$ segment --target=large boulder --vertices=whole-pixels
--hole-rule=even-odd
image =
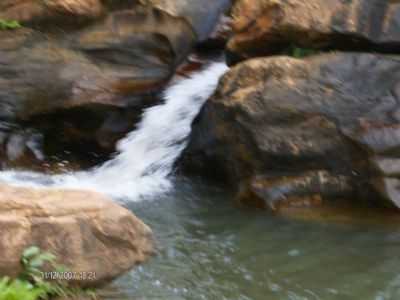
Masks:
[[[74,33],[57,38],[52,38],[38,32],[23,29],[14,31],[0,32],[0,111],[0,120],[9,124],[8,128],[23,127],[22,132],[28,126],[44,134],[44,150],[54,147],[48,143],[62,145],[49,153],[60,153],[60,149],[73,149],[71,151],[114,152],[114,143],[133,128],[143,109],[159,100],[158,93],[173,75],[176,68],[185,58],[195,43],[195,34],[186,22],[150,7],[138,7],[134,10],[119,11],[111,14],[101,22]],[[9,138],[4,138],[5,148],[9,148]],[[18,139],[24,144],[30,138]],[[8,155],[9,159],[14,159],[19,155]],[[8,136],[16,133],[14,129],[11,133],[6,131]],[[29,148],[19,144],[18,149]]]
[[[133,268],[136,264],[144,262],[153,252],[153,243],[151,230],[128,210],[119,206],[103,196],[94,192],[55,190],[38,190],[0,185],[0,276],[15,276],[21,271],[20,260],[22,254],[25,249],[34,245],[45,251],[53,253],[57,258],[57,263],[65,266],[67,271],[77,275],[73,283],[83,286],[96,286],[112,279]],[[84,274],[88,274],[87,278],[80,278],[78,274]]]
[[[400,207],[399,181],[400,135],[400,58],[380,55],[348,53],[331,53],[312,57],[303,60],[281,56],[277,57],[253,59],[239,64],[224,76],[215,94],[206,104],[194,122],[189,144],[179,164],[187,173],[206,174],[231,183],[241,201],[276,210],[283,206],[298,205],[314,205],[343,199],[352,202],[359,200],[370,200],[383,205],[387,203]]]
[[[235,20],[233,26],[235,34],[228,44],[229,61],[233,63],[251,57],[278,53],[292,46],[319,49],[377,50],[387,52],[398,52],[400,44],[400,2],[387,0],[356,0],[350,1],[334,0],[237,0],[232,13]]]
[[[12,31],[0,31],[0,149],[0,161],[4,167],[27,166],[36,163],[40,169],[50,161],[41,162],[45,157],[55,157],[63,161],[77,158],[79,164],[89,168],[115,151],[116,142],[134,128],[144,108],[160,100],[159,94],[174,74],[177,67],[184,62],[187,56],[199,40],[206,37],[216,24],[219,15],[228,5],[229,1],[152,1],[148,0],[139,5],[136,1],[130,1],[130,9],[112,11],[105,17],[92,24],[61,34],[54,33],[50,34],[24,28]],[[72,11],[81,11],[74,5],[88,7],[90,2],[60,0],[53,3],[62,3]],[[34,1],[38,6],[51,5],[46,2],[38,4]],[[30,1],[16,1],[16,5]],[[63,152],[77,154],[72,157]],[[61,152],[62,158],[57,157]]]

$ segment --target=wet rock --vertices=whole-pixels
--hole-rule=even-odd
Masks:
[[[17,160],[27,154],[25,152],[29,151],[33,156],[34,154],[35,159],[42,161],[45,157],[41,151],[42,147],[42,138],[43,138],[41,134],[37,132],[33,132],[28,130],[29,131],[13,132],[8,136],[8,140],[6,144],[6,149],[7,157],[12,161]]]
[[[37,131],[43,134],[43,144],[40,150],[48,157],[65,150],[83,157],[81,161],[87,161],[86,153],[94,153],[99,157],[106,157],[115,150],[115,142],[134,128],[141,115],[143,109],[160,101],[159,93],[165,86],[196,44],[211,33],[220,15],[230,4],[230,0],[204,1],[112,1],[102,1],[108,10],[108,15],[84,26],[56,33],[31,30],[26,28],[0,32],[0,122],[17,124],[18,130],[0,131],[5,140],[0,146],[8,157],[1,160],[6,162],[33,161],[26,158],[28,139],[20,135],[21,131]],[[78,20],[75,16],[94,18],[102,13],[101,3],[96,0],[60,0],[47,2],[21,0],[1,2],[0,7],[4,8],[1,18],[18,20],[24,22],[47,20],[55,14],[68,16],[67,20]],[[41,161],[33,151],[33,160]]]
[[[90,279],[78,278],[74,283],[83,286],[95,286],[111,280],[132,268],[137,264],[145,261],[153,251],[152,231],[129,211],[119,206],[100,194],[83,191],[37,190],[0,185],[0,250],[1,254],[0,263],[0,276],[16,276],[20,270],[20,258],[24,249],[33,245],[40,247],[44,251],[48,251],[57,256],[57,262],[76,274],[91,274]]]
[[[249,182],[244,183],[238,195],[238,201],[245,204],[254,204],[261,208],[268,208],[274,211],[278,211],[284,207],[302,207],[322,205],[323,199],[339,199],[352,193],[352,178],[340,175],[336,176],[326,171],[311,171],[293,178],[284,176],[272,177],[259,176],[254,178]]]
[[[365,200],[386,206],[384,199],[390,198],[391,206],[399,203],[387,189],[376,189],[375,181],[390,176],[397,177],[396,170],[389,169],[386,162],[377,167],[375,159],[398,159],[400,155],[398,128],[400,122],[397,113],[399,106],[398,80],[400,75],[400,59],[394,56],[348,53],[332,53],[308,58],[303,60],[281,56],[277,57],[253,59],[237,65],[224,76],[216,92],[206,104],[194,122],[189,144],[179,164],[187,174],[202,174],[209,178],[214,178],[230,183],[233,187],[242,186],[237,197],[243,202],[252,202],[258,206],[277,207],[290,204],[294,198],[297,202],[320,197],[322,201],[334,201],[337,197],[352,202]]]
[[[165,85],[174,73],[177,66],[184,60],[196,41],[195,35],[187,22],[150,7],[139,7],[134,10],[114,12],[103,21],[77,32],[58,38],[50,37],[35,31],[23,29],[11,32],[0,32],[1,43],[0,48],[0,120],[18,124],[25,128],[36,128],[43,132],[45,145],[51,136],[56,138],[49,142],[56,143],[62,139],[62,145],[71,144],[71,148],[89,152],[112,152],[116,141],[133,128],[143,109],[159,101],[158,93]]]
[[[400,208],[400,181],[398,178],[378,177],[373,181],[373,183],[376,189],[384,199],[386,199],[389,203],[393,204],[399,208]]]
[[[246,58],[278,53],[293,45],[299,47],[316,49],[369,50],[398,53],[400,42],[400,2],[385,0],[356,0],[352,1],[332,0],[312,0],[308,1],[298,0],[238,0],[232,11],[235,21],[233,25],[234,35],[228,45],[229,61],[233,63]]]
[[[0,164],[0,168],[13,168],[17,166],[28,167],[37,163],[43,162],[45,157],[42,151],[43,147],[43,135],[39,132],[35,130],[22,128],[16,124],[5,122],[0,122],[0,157],[2,157]]]
[[[353,226],[373,226],[373,228],[385,228],[383,227],[391,228],[398,227],[400,223],[398,215],[398,211],[388,208],[381,208],[373,206],[366,206],[354,205],[347,203],[336,203],[332,205],[327,204],[323,205],[313,206],[311,210],[309,206],[281,207],[279,211],[279,216],[297,220],[310,222],[311,221],[321,223],[330,223],[337,224],[341,226],[345,224]]]
[[[395,158],[375,157],[377,158],[372,158],[372,163],[379,172],[382,175],[388,177],[399,177],[400,175],[400,160],[399,158]]]

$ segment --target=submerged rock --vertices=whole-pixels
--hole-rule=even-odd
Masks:
[[[233,9],[233,14],[235,21],[233,25],[234,35],[228,44],[229,60],[233,63],[251,57],[278,53],[291,46],[318,49],[374,50],[397,53],[400,45],[400,2],[387,0],[357,0],[351,1],[329,0],[238,0]]]
[[[399,90],[400,58],[392,56],[350,53],[331,53],[312,57],[303,60],[286,57],[277,57],[254,59],[237,65],[224,76],[215,94],[206,104],[194,122],[190,141],[180,162],[181,167],[188,173],[205,174],[229,182],[234,186],[241,186],[238,195],[240,201],[278,210],[280,206],[294,205],[345,199],[351,202],[366,200],[386,206],[384,199],[393,205],[400,207],[399,185],[389,184],[385,177],[398,177],[395,165],[386,161],[400,159],[400,136],[397,131],[400,121],[398,114],[400,97]],[[387,182],[377,187],[376,182]],[[378,168],[376,161],[379,157]]]
[[[145,261],[153,253],[153,243],[151,230],[128,210],[117,205],[102,195],[93,192],[57,190],[38,190],[0,185],[0,276],[16,276],[21,269],[20,258],[25,249],[34,245],[57,256],[57,263],[65,266],[69,272],[76,274],[89,274],[87,279],[76,276],[74,283],[83,286],[95,286],[111,280],[129,270],[137,264]]]
[[[261,208],[267,208],[277,212],[285,207],[303,207],[318,206],[324,204],[322,199],[339,199],[343,196],[352,194],[352,182],[350,176],[339,175],[335,176],[327,171],[309,171],[308,173],[300,174],[295,177],[275,176],[277,177],[266,177],[259,176],[251,179],[251,181],[242,183],[242,188],[239,192],[238,197],[238,201],[246,205],[251,204]]]

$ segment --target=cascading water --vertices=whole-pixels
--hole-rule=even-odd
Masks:
[[[22,186],[41,187],[85,188],[103,192],[130,203],[122,203],[151,227],[156,237],[158,254],[146,263],[120,278],[109,288],[98,290],[100,298],[106,300],[140,299],[153,300],[206,300],[217,299],[242,300],[277,299],[308,300],[341,300],[345,299],[380,300],[400,300],[399,250],[400,234],[398,223],[386,227],[363,224],[353,224],[353,217],[347,210],[344,214],[337,215],[339,224],[294,221],[261,211],[241,209],[229,204],[232,198],[227,191],[199,182],[182,181],[167,193],[162,193],[172,185],[171,174],[172,165],[185,146],[185,141],[190,131],[190,124],[204,102],[213,91],[221,74],[228,68],[222,64],[215,64],[189,79],[184,80],[166,90],[164,103],[146,110],[137,130],[128,135],[119,145],[119,155],[104,165],[90,171],[51,176],[38,173],[12,171],[0,172],[0,179],[10,184]],[[335,212],[317,212],[306,213],[303,217],[334,219]],[[386,223],[371,213],[358,214],[354,217],[367,221]],[[143,196],[155,200],[138,202]]]
[[[184,142],[190,132],[191,123],[201,107],[215,89],[219,79],[228,68],[224,63],[214,63],[203,71],[168,88],[164,94],[164,103],[150,108],[145,111],[143,118],[137,129],[131,133],[119,143],[118,148],[119,154],[113,159],[101,166],[89,171],[74,172],[60,175],[47,175],[39,173],[15,171],[11,170],[0,172],[0,181],[19,186],[38,187],[50,187],[80,189],[90,189],[105,193],[115,198],[133,201],[137,201],[143,196],[161,192],[170,188],[171,182],[169,177],[173,164],[180,154],[185,146]]]

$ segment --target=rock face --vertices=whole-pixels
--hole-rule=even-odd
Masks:
[[[332,0],[238,0],[233,9],[233,14],[235,21],[233,26],[235,34],[228,44],[229,58],[232,63],[251,57],[278,53],[291,46],[320,49],[363,50],[377,50],[387,52],[397,52],[400,44],[400,2],[396,0],[392,1],[387,0],[356,0],[352,1]]]
[[[368,54],[336,53],[315,56],[304,60],[285,57],[276,57],[255,59],[244,62],[231,69],[222,80],[216,93],[207,103],[193,124],[193,132],[180,164],[186,172],[207,174],[231,182],[237,189],[239,200],[274,209],[287,205],[312,205],[328,201],[344,199],[354,201],[361,199],[375,201],[385,199],[400,208],[399,180],[400,113],[400,58]]]
[[[72,29],[64,28],[61,35],[55,30],[47,32],[46,26],[37,31],[25,28],[11,31],[0,31],[0,152],[5,157],[0,160],[4,167],[32,165],[35,161],[40,166],[43,159],[64,152],[74,153],[85,162],[91,160],[88,153],[94,153],[94,164],[99,162],[95,157],[105,157],[115,151],[115,143],[134,127],[144,109],[160,100],[159,93],[174,74],[176,69],[186,58],[196,43],[208,36],[217,22],[220,14],[229,4],[229,0],[209,1],[140,1],[125,1],[123,6],[118,0],[104,1],[104,6],[110,8],[107,12],[98,0],[6,1],[0,2],[0,19],[14,19],[33,24],[52,17],[78,21],[74,15],[97,20]],[[52,21],[55,27],[59,26],[56,21]],[[95,19],[101,14],[102,18]]]
[[[158,101],[157,94],[173,75],[175,69],[184,59],[195,42],[195,36],[191,29],[183,20],[177,19],[152,8],[139,7],[135,10],[114,12],[101,23],[61,38],[50,38],[37,32],[24,29],[10,32],[1,32],[0,59],[0,120],[7,123],[7,127],[31,127],[44,134],[44,150],[49,149],[49,141],[53,144],[60,144],[60,149],[67,148],[101,153],[114,151],[115,142],[132,129],[144,108]],[[29,149],[25,144],[18,147]],[[9,139],[4,139],[7,147]]]
[[[33,245],[40,247],[44,251],[48,251],[57,256],[57,263],[64,265],[68,270],[77,274],[90,273],[90,280],[77,280],[75,283],[81,286],[95,286],[110,280],[134,267],[138,263],[144,262],[152,254],[153,244],[151,230],[131,213],[103,196],[93,192],[53,190],[36,190],[0,185],[0,276],[15,276],[20,270],[20,258],[24,249]]]
[[[195,41],[190,29],[179,21],[173,22],[166,16],[153,10],[141,9],[134,11],[122,11],[111,14],[103,23],[98,24],[72,35],[61,41],[50,39],[36,32],[31,32],[27,35],[23,30],[17,47],[0,46],[2,65],[0,72],[2,76],[2,105],[9,105],[8,109],[2,111],[4,117],[28,120],[37,115],[42,115],[52,111],[94,105],[100,106],[123,107],[132,106],[143,100],[143,94],[158,90],[172,75],[175,67],[184,59]],[[12,35],[19,35],[18,31]]]

